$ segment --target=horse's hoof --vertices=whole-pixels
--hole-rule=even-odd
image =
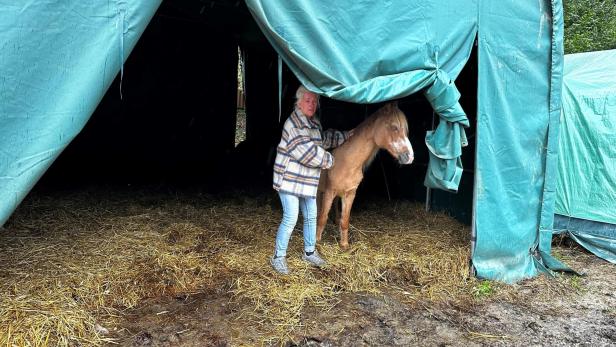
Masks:
[[[349,244],[339,244],[340,247],[343,252],[347,252],[350,249]]]

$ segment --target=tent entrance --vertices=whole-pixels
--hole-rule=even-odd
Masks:
[[[116,78],[85,127],[47,172],[38,186],[89,184],[194,184],[217,190],[250,188],[271,192],[271,175],[274,156],[283,123],[293,107],[294,95],[300,82],[285,64],[282,75],[282,118],[278,119],[278,91],[277,54],[254,24],[230,30],[217,24],[203,22],[169,5],[163,5],[150,23],[125,64],[123,80]],[[428,191],[423,183],[429,159],[425,141],[426,131],[434,129],[439,120],[422,92],[399,99],[399,105],[409,119],[410,137],[416,155],[415,163],[402,167],[383,151],[368,169],[358,195],[359,204],[364,199],[407,199],[426,204]],[[477,54],[474,48],[470,59],[455,82],[462,94],[460,100],[471,121],[472,127],[467,130],[470,145],[463,149],[464,173],[459,193],[455,194],[433,190],[428,200],[430,210],[447,212],[468,225],[471,221],[474,155],[474,130],[477,88]],[[322,97],[320,115],[324,128],[352,129],[384,103],[356,104]],[[242,142],[235,144],[238,111],[242,106],[245,113],[245,137]],[[242,83],[242,102],[238,101],[238,83]],[[242,79],[237,79],[240,64],[243,69]]]
[[[216,169],[225,159],[225,154],[233,149],[236,123],[237,89],[238,37],[235,33],[217,25],[176,11],[172,5],[162,5],[147,27],[125,64],[123,78],[117,76],[82,131],[71,143],[45,175],[42,184],[110,183],[155,183],[166,181],[196,180],[200,177],[210,177],[213,181],[218,173]]]

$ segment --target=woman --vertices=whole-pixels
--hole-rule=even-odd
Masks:
[[[283,126],[282,137],[277,149],[277,154],[274,169],[273,187],[279,194],[283,209],[283,217],[277,233],[274,256],[269,261],[276,271],[282,274],[289,274],[286,258],[287,247],[293,230],[297,221],[300,208],[303,216],[304,253],[302,259],[317,267],[323,266],[325,262],[316,251],[316,224],[317,208],[316,197],[321,169],[330,169],[334,163],[334,157],[326,149],[339,146],[351,136],[352,131],[342,132],[330,129],[321,134],[321,126],[319,122],[314,116],[318,106],[318,96],[301,85],[296,92],[295,109]]]

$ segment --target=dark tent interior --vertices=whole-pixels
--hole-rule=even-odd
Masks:
[[[118,75],[83,130],[64,151],[34,189],[58,189],[82,187],[91,185],[164,187],[197,189],[211,193],[240,190],[258,194],[274,194],[271,184],[275,148],[280,138],[282,124],[291,111],[299,82],[288,68],[284,67],[282,77],[282,118],[278,118],[278,59],[276,53],[257,27],[243,1],[168,0],[164,1],[124,65],[122,76]],[[415,160],[412,165],[402,167],[385,152],[381,152],[366,172],[356,200],[359,204],[369,199],[408,199],[428,204],[433,210],[444,210],[465,223],[471,222],[474,174],[476,105],[477,101],[477,56],[475,48],[469,61],[455,82],[462,95],[460,101],[471,122],[471,128],[466,130],[470,145],[463,149],[464,174],[457,194],[433,190],[427,193],[423,183],[429,155],[424,140],[426,131],[432,129],[438,120],[421,92],[399,100],[399,106],[407,116],[410,130],[409,137],[415,152]],[[361,105],[321,98],[319,115],[324,128],[351,129],[382,105],[378,104]],[[238,106],[245,111],[245,139],[236,146],[235,140],[237,128]],[[238,61],[242,67],[244,100],[238,101]]]

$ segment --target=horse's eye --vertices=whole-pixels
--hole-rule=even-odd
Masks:
[[[391,130],[395,132],[397,132],[399,129],[397,125],[391,125]]]

